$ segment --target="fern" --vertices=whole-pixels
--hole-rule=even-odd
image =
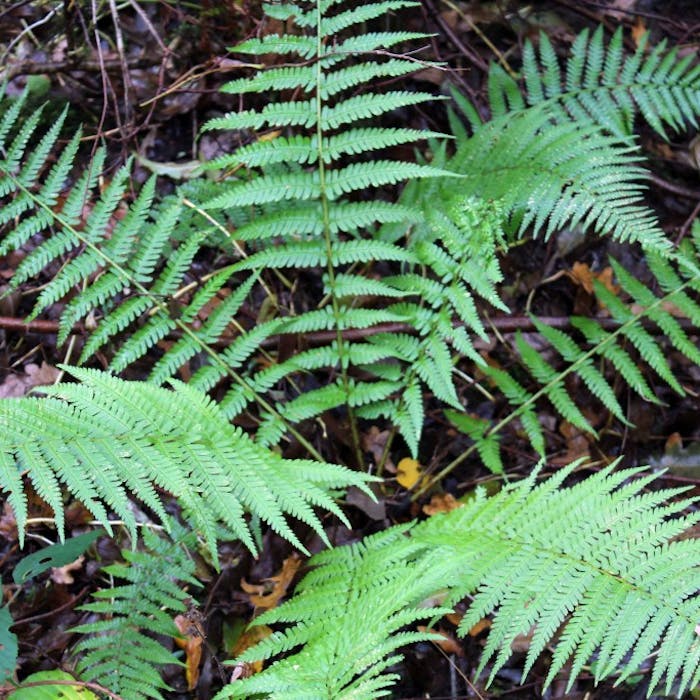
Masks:
[[[292,391],[285,402],[275,405],[277,415],[263,411],[259,438],[268,444],[280,440],[286,426],[344,405],[347,409],[355,449],[359,450],[356,417],[385,416],[397,424],[413,453],[417,452],[422,426],[422,402],[412,401],[409,412],[402,391],[423,381],[436,396],[458,408],[459,402],[453,382],[450,345],[479,361],[466,332],[453,330],[451,319],[456,314],[481,335],[485,335],[465,280],[476,278],[465,254],[477,248],[477,241],[460,238],[458,229],[442,224],[441,244],[424,242],[413,250],[371,237],[374,225],[420,219],[421,214],[409,205],[399,206],[380,201],[347,202],[346,195],[396,182],[450,173],[431,166],[398,161],[365,159],[372,150],[435,135],[407,129],[355,126],[358,121],[429,99],[427,94],[401,91],[345,97],[343,93],[372,78],[403,75],[416,68],[409,60],[362,61],[362,55],[380,39],[388,45],[408,38],[400,32],[337,40],[333,33],[351,28],[368,14],[375,16],[406,6],[405,2],[365,4],[360,11],[334,12],[330,5],[306,11],[290,3],[272,8],[275,17],[293,21],[313,38],[313,42],[296,36],[288,45],[279,37],[244,42],[236,51],[258,55],[268,50],[310,57],[313,44],[315,66],[273,68],[250,79],[239,79],[224,87],[224,91],[248,93],[268,88],[301,90],[298,103],[279,102],[212,120],[205,129],[272,128],[284,135],[258,141],[214,162],[211,167],[245,165],[248,173],[202,206],[209,212],[254,206],[258,213],[236,233],[246,241],[274,238],[274,248],[259,249],[231,267],[232,271],[325,267],[325,294],[320,307],[297,316],[278,319],[277,332],[290,334],[337,329],[332,354],[326,354],[328,371],[339,370],[339,381],[296,397],[299,365],[296,356],[253,379],[250,387],[234,386],[222,402],[233,419],[260,393],[270,388],[270,378],[289,381]],[[347,342],[341,333],[391,321],[411,324],[422,341],[409,356],[397,351],[395,344],[375,337],[366,342]],[[478,203],[462,204],[455,215],[481,222],[479,226],[498,230],[501,216]],[[387,382],[380,377],[386,365],[412,363],[404,381]],[[373,269],[387,262],[404,262],[407,271],[378,280],[372,279]],[[492,268],[473,285],[478,293],[496,297],[492,290],[499,273]],[[360,297],[369,294],[398,301],[380,310],[363,308]],[[209,367],[193,377],[196,385],[210,385],[218,379]],[[345,65],[350,53],[361,55],[359,63]],[[312,133],[294,133],[284,127],[312,128]],[[279,208],[283,201],[292,199],[294,207]],[[448,293],[437,280],[451,281]],[[375,385],[365,377],[375,375]],[[358,368],[365,378],[356,378]],[[359,160],[348,163],[348,155]]]
[[[294,599],[256,619],[256,624],[286,623],[294,626],[276,633],[241,656],[237,661],[254,661],[287,652],[303,645],[302,649],[277,662],[266,671],[242,682],[230,683],[216,698],[247,697],[264,693],[266,697],[284,699],[319,697],[343,699],[375,698],[390,695],[388,689],[398,676],[386,670],[400,659],[397,648],[412,642],[439,638],[435,634],[402,629],[420,620],[449,610],[423,603],[439,588],[439,562],[431,557],[424,547],[405,537],[406,526],[398,526],[348,547],[342,547],[316,556],[310,561],[316,567],[299,585]],[[332,631],[328,624],[328,618],[333,618]],[[367,616],[368,604],[372,610],[371,618]]]
[[[188,594],[181,588],[184,584],[195,586],[200,585],[194,577],[195,566],[185,547],[193,543],[180,528],[175,528],[173,540],[158,536],[146,528],[143,534],[144,550],[121,550],[125,563],[115,563],[103,568],[101,573],[111,581],[119,580],[123,583],[98,590],[93,595],[93,602],[82,606],[81,610],[102,616],[100,620],[80,625],[71,630],[87,636],[74,647],[73,653],[80,656],[76,671],[83,677],[99,683],[124,697],[140,700],[144,698],[163,698],[161,691],[170,690],[160,676],[159,667],[170,664],[182,665],[176,656],[150,635],[159,635],[172,638],[179,635],[173,619],[175,615],[185,613]]]
[[[645,375],[645,368],[651,369],[662,382],[681,396],[686,392],[671,370],[667,358],[670,348],[682,353],[694,364],[700,363],[700,354],[695,343],[674,317],[676,313],[686,316],[694,327],[700,327],[700,302],[696,299],[700,286],[700,272],[695,264],[700,254],[700,236],[696,225],[692,243],[685,247],[676,264],[651,251],[646,258],[660,290],[658,295],[635,278],[612,258],[611,263],[622,292],[629,297],[624,301],[599,282],[594,282],[595,292],[601,304],[618,325],[614,330],[606,330],[595,318],[571,316],[571,324],[587,343],[583,345],[570,334],[550,327],[532,316],[536,329],[565,363],[564,369],[556,369],[518,333],[515,340],[515,348],[524,367],[540,387],[536,392],[529,391],[504,370],[489,367],[481,369],[504,394],[514,409],[508,417],[483,429],[483,423],[465,430],[474,441],[475,447],[493,464],[494,441],[499,431],[515,418],[519,418],[532,446],[544,456],[544,438],[533,407],[539,399],[546,397],[560,416],[582,431],[595,435],[595,431],[564,386],[564,382],[573,375],[603,407],[625,425],[628,421],[618,399],[619,388],[614,387],[606,375],[613,373],[644,400],[656,404],[662,403]],[[644,328],[643,321],[652,322],[658,329],[661,340]],[[459,426],[463,419],[450,415],[450,419]],[[596,366],[595,361],[602,363],[602,371]]]
[[[638,110],[658,133],[665,137],[667,128],[678,130],[687,122],[695,125],[700,108],[700,72],[689,57],[679,59],[677,49],[667,51],[663,42],[645,57],[645,41],[632,56],[623,57],[622,30],[616,32],[607,48],[600,27],[591,38],[586,30],[578,36],[563,69],[547,36],[540,36],[539,56],[529,40],[524,47],[522,72],[525,86],[524,96],[517,82],[497,64],[489,72],[489,96],[492,118],[484,124],[473,104],[455,92],[456,102],[474,130],[471,138],[454,113],[450,120],[458,143],[454,157],[439,164],[466,177],[458,186],[448,181],[435,185],[416,185],[405,193],[408,200],[425,202],[425,209],[433,209],[436,197],[447,203],[456,195],[501,199],[515,229],[523,233],[529,228],[549,236],[566,225],[577,225],[614,236],[618,240],[639,241],[648,248],[668,252],[669,246],[651,210],[643,206],[641,181],[646,177],[631,137],[632,118]]]
[[[625,136],[630,134],[635,114],[640,111],[647,122],[665,139],[668,127],[678,132],[688,122],[694,126],[700,109],[700,71],[690,55],[679,59],[678,48],[667,50],[665,40],[647,53],[647,36],[640,42],[634,54],[625,56],[623,52],[623,31],[619,27],[606,47],[604,33],[602,25],[591,35],[587,29],[578,35],[572,47],[571,54],[563,70],[550,40],[542,33],[539,38],[539,53],[530,40],[524,45],[522,73],[525,87],[524,96],[514,79],[496,64],[489,73],[489,98],[493,116],[512,114],[536,105],[543,105],[558,121],[571,120],[581,123],[598,123],[610,133]]]
[[[596,358],[604,358],[645,401],[659,402],[628,346],[669,386],[682,395],[683,389],[670,370],[663,347],[642,325],[643,318],[655,323],[669,344],[696,364],[700,358],[697,348],[666,308],[673,307],[672,294],[677,291],[687,317],[697,324],[697,302],[689,291],[697,287],[697,248],[671,260],[670,245],[651,211],[642,205],[640,181],[646,176],[630,136],[631,119],[637,110],[663,135],[667,127],[677,129],[686,121],[696,123],[699,70],[661,44],[645,60],[642,46],[634,56],[623,58],[620,31],[606,49],[601,29],[590,39],[585,31],[578,38],[563,70],[547,38],[541,36],[539,58],[529,42],[523,54],[524,97],[516,81],[496,65],[491,68],[488,87],[493,119],[483,123],[471,102],[454,92],[459,107],[474,129],[471,137],[453,112],[450,120],[457,142],[453,157],[438,147],[435,164],[465,175],[457,187],[452,181],[439,179],[411,184],[404,192],[405,201],[423,202],[426,223],[417,227],[429,236],[428,224],[440,201],[449,221],[454,220],[454,202],[465,196],[498,200],[513,230],[549,236],[569,225],[608,233],[620,241],[639,241],[664,293],[657,297],[616,263],[612,266],[631,304],[626,304],[599,285],[596,293],[620,327],[611,333],[594,320],[574,317],[570,321],[590,345],[584,348],[571,336],[536,322],[538,330],[568,365],[562,372],[546,361],[519,336],[515,345],[524,368],[541,387],[535,394],[528,391],[512,374],[488,367],[482,370],[515,407],[512,413],[487,428],[472,426],[468,431],[478,452],[492,456],[498,431],[517,417],[534,448],[543,456],[545,443],[534,409],[537,400],[546,396],[561,416],[581,430],[595,433],[562,383],[572,374],[621,422],[627,421],[612,385],[593,363]],[[394,238],[400,227],[385,226],[385,237]],[[491,304],[498,305],[498,295],[484,296]],[[464,455],[441,472],[452,470]]]
[[[500,201],[509,219],[509,227],[522,234],[529,230],[546,238],[566,226],[580,226],[600,234],[608,234],[621,241],[641,242],[645,247],[667,253],[670,246],[653,213],[642,204],[643,182],[647,175],[632,139],[604,133],[598,126],[572,121],[553,122],[546,105],[535,105],[530,109],[499,117],[476,127],[472,136],[458,136],[455,155],[439,164],[465,177],[457,185],[448,180],[407,188],[404,198],[422,203],[426,211],[434,210],[436,200],[443,202],[446,208],[455,197],[474,197]]]
[[[535,406],[546,397],[562,417],[583,430],[593,431],[564,382],[573,376],[621,422],[627,420],[609,376],[612,368],[645,400],[657,402],[649,369],[679,394],[684,390],[664,356],[671,347],[697,364],[700,352],[673,314],[700,323],[698,238],[674,255],[653,214],[642,205],[644,170],[629,131],[635,109],[661,134],[696,118],[699,70],[663,47],[624,59],[619,34],[604,48],[601,33],[579,36],[564,72],[546,38],[523,54],[524,97],[517,83],[495,67],[490,78],[491,121],[483,124],[468,100],[455,96],[474,133],[453,114],[454,152],[434,133],[381,125],[377,118],[432,98],[412,90],[372,91],[373,81],[408,75],[419,63],[375,53],[424,35],[400,31],[367,32],[364,23],[415,4],[404,0],[384,0],[346,9],[336,0],[268,4],[266,10],[288,33],[247,40],[235,50],[251,56],[278,54],[290,62],[228,83],[223,92],[238,95],[283,92],[285,98],[215,118],[204,129],[235,129],[250,142],[204,167],[230,170],[222,181],[194,181],[157,203],[154,179],[130,199],[128,162],[97,192],[105,154],[100,151],[83,174],[73,176],[81,133],[57,147],[65,114],[40,134],[40,112],[22,117],[22,100],[8,104],[0,121],[0,255],[21,249],[27,252],[11,283],[16,287],[49,272],[31,317],[62,301],[59,341],[65,343],[75,324],[89,318],[80,363],[104,352],[115,372],[154,355],[148,382],[127,382],[94,370],[68,369],[81,382],[43,389],[44,397],[0,403],[0,479],[22,532],[28,520],[24,475],[52,510],[62,535],[64,489],[81,500],[108,529],[115,513],[135,535],[134,499],[169,527],[161,490],[174,494],[185,518],[203,537],[215,558],[219,539],[237,537],[255,552],[253,517],[303,549],[289,519],[301,520],[326,540],[316,507],[343,517],[333,491],[353,485],[367,492],[368,477],[321,461],[321,454],[295,425],[337,410],[348,421],[358,465],[364,466],[357,421],[386,419],[417,455],[430,394],[449,407],[447,414],[492,471],[502,472],[498,432],[517,417],[538,454],[547,448]],[[693,501],[673,501],[679,491],[642,492],[649,479],[627,482],[637,471],[607,469],[571,488],[560,487],[574,465],[538,486],[530,480],[423,524],[397,527],[352,546],[317,555],[295,598],[258,621],[291,625],[245,655],[243,660],[289,654],[258,676],[226,686],[220,696],[371,698],[389,694],[401,645],[434,636],[411,628],[415,621],[437,617],[467,595],[473,598],[461,632],[488,613],[495,616],[482,664],[493,677],[507,660],[512,639],[535,628],[524,672],[554,643],[548,683],[570,663],[570,680],[593,658],[598,679],[615,673],[623,681],[653,653],[652,687],[665,676],[667,689],[698,683],[696,541],[674,539],[698,518],[680,515]],[[594,319],[572,318],[576,333],[564,333],[532,320],[553,351],[545,358],[517,335],[518,372],[487,366],[471,339],[487,339],[483,305],[507,311],[497,286],[503,281],[498,259],[516,232],[552,235],[565,226],[579,226],[643,245],[657,287],[649,290],[614,262],[621,298],[599,285],[595,293],[616,326],[610,330]],[[99,594],[89,610],[113,617],[84,626],[82,672],[134,697],[157,696],[165,688],[155,668],[172,657],[146,633],[171,634],[172,625],[159,606],[181,607],[182,594],[154,556],[136,552],[108,571],[131,583]],[[464,357],[479,365],[514,408],[495,424],[464,414],[456,365]],[[327,331],[332,341],[284,357],[264,348],[272,338]],[[377,151],[432,138],[432,162],[378,159]],[[290,434],[317,460],[284,460],[269,449]],[[304,270],[323,270],[322,288],[295,295]],[[401,204],[381,200],[383,187],[407,182]],[[245,414],[257,424],[255,442],[230,423]],[[256,320],[241,323],[242,308],[266,296]],[[188,387],[170,379],[189,364],[194,372]],[[381,323],[401,323],[405,333],[376,332]],[[177,562],[189,582],[189,562]],[[277,295],[270,280],[290,291]],[[654,323],[664,340],[647,332]],[[217,404],[205,394],[216,388]]]
[[[323,526],[312,509],[317,505],[345,519],[328,490],[353,484],[366,490],[366,478],[342,467],[305,460],[285,460],[255,443],[227,421],[215,403],[193,388],[174,381],[172,391],[139,382],[126,382],[94,370],[72,368],[68,371],[83,383],[43,387],[42,392],[52,398],[7,400],[0,404],[0,464],[3,489],[8,492],[21,534],[27,520],[27,503],[20,472],[25,471],[36,491],[53,510],[59,532],[63,533],[64,517],[61,482],[112,532],[108,510],[114,511],[134,534],[136,525],[129,494],[146,504],[164,524],[168,519],[156,487],[174,493],[194,527],[201,531],[214,556],[222,527],[227,527],[254,552],[255,544],[244,514],[250,510],[301,549],[305,549],[290,527],[288,515],[309,524],[325,541]]]
[[[380,696],[371,683],[377,675],[372,665],[366,676],[355,677],[367,668],[367,643],[394,633],[391,641],[379,646],[373,661],[380,670],[395,660],[387,656],[417,633],[410,631],[416,619],[441,616],[442,611],[430,607],[438,590],[443,608],[471,595],[472,599],[458,629],[464,635],[487,614],[494,617],[477,675],[488,666],[491,681],[511,655],[511,644],[518,635],[532,634],[522,677],[551,643],[554,647],[545,687],[566,668],[569,689],[583,666],[596,657],[596,681],[616,673],[618,684],[631,676],[650,655],[654,657],[649,694],[664,677],[666,693],[694,686],[700,681],[700,647],[697,636],[700,542],[677,537],[698,521],[698,514],[682,515],[695,499],[669,501],[685,489],[644,491],[653,477],[636,478],[639,469],[614,470],[614,464],[567,489],[561,484],[580,463],[574,463],[537,486],[534,476],[489,498],[482,492],[460,508],[409,528],[402,525],[350,547],[342,547],[311,559],[316,568],[301,583],[296,597],[255,622],[291,624],[239,658],[247,662],[303,647],[249,680],[232,682],[217,697],[248,697],[253,693],[265,693],[268,698],[305,697],[371,698]],[[354,611],[358,589],[371,617]],[[326,623],[329,613],[337,620],[331,630]],[[427,602],[416,611],[421,596]],[[392,679],[383,678],[381,689]]]
[[[196,189],[192,199],[177,196],[154,206],[154,181],[148,182],[122,219],[114,224],[116,210],[124,196],[128,172],[127,165],[95,201],[85,222],[73,205],[89,198],[101,165],[98,159],[86,180],[73,188],[63,208],[53,206],[51,194],[37,182],[50,149],[55,145],[60,125],[52,129],[36,152],[27,151],[28,139],[38,124],[31,120],[10,145],[11,160],[0,164],[6,182],[2,190],[15,199],[24,220],[4,241],[5,252],[26,244],[39,232],[44,237],[21,264],[11,283],[18,286],[68,254],[70,259],[37,299],[34,316],[82,286],[63,310],[59,342],[65,341],[74,325],[83,318],[98,319],[81,352],[81,363],[107,348],[112,356],[110,369],[120,372],[175,334],[182,335],[153,368],[150,380],[161,384],[189,361],[202,367],[194,376],[194,386],[208,390],[223,379],[231,385],[224,402],[229,419],[256,403],[264,423],[273,421],[275,428],[261,432],[264,439],[275,442],[289,431],[317,458],[319,454],[290,424],[345,405],[358,457],[361,463],[356,418],[360,408],[395,419],[402,429],[408,426],[400,390],[422,379],[440,398],[458,406],[446,344],[477,359],[466,332],[453,333],[450,317],[455,312],[483,336],[483,328],[464,281],[468,276],[464,245],[452,231],[449,250],[426,247],[415,254],[389,242],[371,239],[375,225],[421,219],[418,209],[381,201],[348,201],[359,192],[417,178],[450,174],[431,166],[411,162],[367,159],[371,151],[435,135],[412,130],[357,125],[363,120],[430,99],[430,94],[402,91],[347,96],[347,92],[370,79],[401,76],[415,70],[416,62],[402,59],[351,61],[351,57],[421,35],[390,31],[346,38],[342,36],[365,18],[404,8],[404,1],[364,5],[361,12],[343,12],[334,7],[305,10],[295,5],[270,6],[270,12],[294,21],[308,36],[267,37],[246,42],[236,50],[257,55],[270,51],[314,57],[315,65],[280,68],[226,85],[224,91],[259,92],[263,87],[298,88],[306,95],[295,102],[277,102],[210,121],[204,129],[282,129],[284,136],[259,140],[213,163],[211,167],[245,166],[242,178]],[[337,329],[336,354],[328,359],[328,373],[340,372],[342,391],[327,391],[315,400],[300,397],[304,411],[267,400],[244,370],[268,334],[303,333],[319,329]],[[253,284],[267,271],[309,267],[326,267],[327,294],[317,309],[299,317],[279,318],[248,330],[235,324],[236,338],[226,352],[213,351],[214,344],[230,342],[231,324]],[[385,321],[409,322],[423,340],[424,361],[390,397],[380,390],[374,400],[368,379],[359,379],[349,359],[354,355],[373,352],[373,348],[351,350],[340,331],[366,328]],[[439,301],[439,287],[422,285],[422,294],[409,293],[415,274],[395,275],[386,287],[388,298],[412,297],[387,309],[359,308],[357,293],[342,297],[351,283],[357,291],[374,269],[387,261],[424,267],[432,277],[454,276],[446,303]],[[227,231],[222,214],[238,227],[237,239],[249,242],[250,252],[235,244],[241,261],[212,272],[197,284],[192,278],[193,260]],[[74,156],[78,137],[61,156],[61,172],[48,178],[58,189],[64,184]],[[423,421],[413,420],[406,438],[413,452],[417,451]],[[296,367],[293,361],[277,378],[295,393]],[[493,295],[488,277],[474,284],[477,293]],[[27,176],[15,174],[23,158],[29,161]],[[484,216],[492,228],[499,225],[498,216]],[[482,219],[482,209],[474,205],[471,218]],[[362,363],[363,376],[372,375],[371,363]],[[382,361],[407,362],[395,353]],[[275,245],[259,249],[262,241],[271,239]],[[335,287],[338,275],[346,289]]]

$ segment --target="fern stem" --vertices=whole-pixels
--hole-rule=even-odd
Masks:
[[[289,431],[316,461],[323,461],[322,456],[310,442],[281,416],[277,409],[252,388],[246,379],[226,364],[212,347],[200,339],[187,324],[178,319],[172,318],[173,323],[222,369],[236,383],[250,390],[259,406],[281,420]],[[151,293],[149,289],[135,279],[128,270],[105,254],[99,247],[89,240],[59,214],[50,209],[46,203],[35,195],[19,181],[15,181],[16,186],[35,202],[37,206],[47,211],[50,216],[79,240],[89,249],[102,259],[109,267],[117,272],[130,282],[131,286],[141,294],[149,299],[154,306],[167,316],[171,317],[167,304]]]
[[[316,127],[320,200],[322,212],[324,241],[326,250],[328,281],[335,324],[336,338],[342,383],[347,399],[346,408],[350,427],[352,444],[358,468],[363,469],[364,462],[356,416],[349,400],[350,392],[350,383],[348,373],[348,362],[341,323],[342,313],[336,292],[336,284],[333,260],[333,244],[331,232],[329,206],[326,184],[326,171],[323,146],[324,136],[322,113],[323,106],[322,85],[324,78],[322,67],[323,46],[322,25],[322,11],[320,3],[316,3],[316,30],[317,50],[315,99],[316,113]]]

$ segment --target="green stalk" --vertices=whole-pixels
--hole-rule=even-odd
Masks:
[[[341,379],[346,396],[349,397],[350,385],[348,370],[349,359],[346,354],[344,340],[341,326],[342,310],[337,296],[335,292],[335,274],[332,256],[333,252],[333,243],[330,226],[329,202],[326,191],[326,168],[324,160],[323,140],[324,136],[322,117],[323,101],[321,95],[322,82],[324,78],[322,62],[323,51],[322,28],[322,14],[320,3],[316,3],[316,14],[317,20],[316,35],[317,41],[316,60],[316,87],[315,91],[316,109],[316,129],[320,198],[323,221],[323,231],[327,262],[327,269],[333,314],[335,322],[338,353],[340,365]],[[350,426],[352,444],[358,468],[364,468],[364,462],[356,416],[353,409],[348,400],[347,409]]]

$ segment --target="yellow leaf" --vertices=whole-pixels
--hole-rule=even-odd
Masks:
[[[410,458],[402,458],[398,464],[396,477],[399,484],[407,489],[413,488],[421,478],[422,474],[422,468],[417,460]]]

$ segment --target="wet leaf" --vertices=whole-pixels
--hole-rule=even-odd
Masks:
[[[65,542],[49,546],[25,557],[18,563],[13,572],[13,581],[19,584],[42,573],[50,568],[64,566],[73,562],[86,551],[89,546],[104,534],[104,530],[98,529],[66,540]]]

